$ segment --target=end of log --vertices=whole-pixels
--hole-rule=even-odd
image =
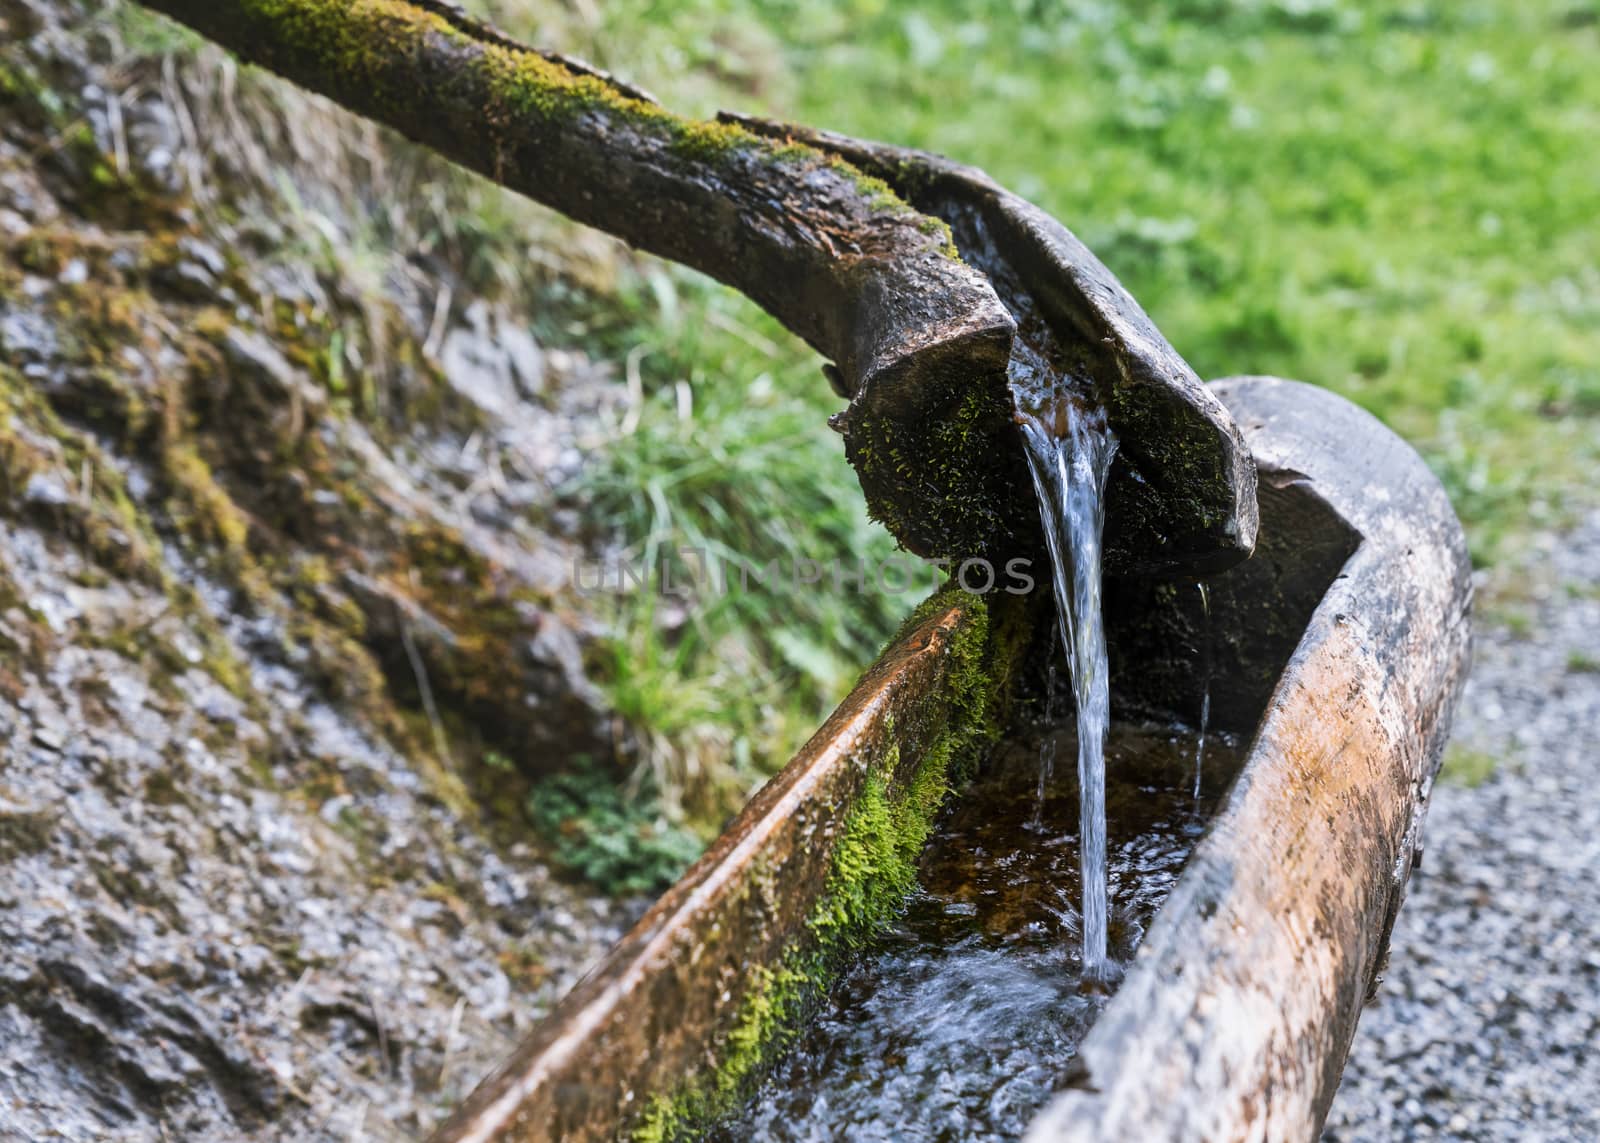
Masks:
[[[1230,414],[1162,335],[1112,273],[1060,222],[979,171],[935,155],[794,125],[725,113],[722,118],[761,134],[826,150],[887,183],[918,209],[946,221],[965,260],[988,276],[1022,337],[1042,356],[1063,362],[1090,380],[1120,442],[1107,491],[1106,568],[1120,574],[1202,574],[1225,569],[1252,553],[1258,527],[1254,463]],[[862,386],[844,417],[848,448],[872,509],[911,550],[929,556],[1003,555],[1040,550],[1039,523],[1013,419],[1014,407],[1004,373],[990,368],[958,384],[920,376],[921,391],[898,380]]]

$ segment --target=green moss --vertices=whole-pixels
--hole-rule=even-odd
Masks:
[[[229,496],[217,483],[210,468],[190,443],[171,444],[164,452],[164,472],[187,509],[187,518],[179,524],[199,539],[219,547],[232,558],[242,558],[249,536],[249,522]]]
[[[653,1095],[629,1137],[636,1143],[664,1143],[698,1136],[707,1124],[734,1107],[768,1059],[773,1046],[783,1041],[803,1010],[813,987],[806,973],[785,967],[775,970],[760,965],[751,971],[751,983],[736,1023],[727,1038],[722,1061],[709,1080],[672,1096]]]
[[[691,1081],[673,1095],[653,1095],[631,1137],[638,1143],[657,1143],[694,1137],[709,1123],[732,1110],[748,1094],[770,1061],[791,1039],[846,956],[869,942],[899,911],[916,884],[916,863],[949,786],[947,774],[955,734],[946,733],[928,750],[902,792],[891,784],[899,762],[899,747],[891,747],[875,770],[870,772],[833,853],[825,889],[805,925],[806,932],[773,967],[756,965],[739,1013],[722,1046],[716,1069]]]
[[[946,221],[931,215],[923,215],[918,225],[923,232],[941,238],[941,253],[954,260],[961,260],[961,255],[955,241],[952,229]]]
[[[536,53],[515,50],[496,44],[479,44],[491,91],[499,97],[508,108],[523,115],[547,119],[563,119],[596,112],[607,112],[638,125],[665,128],[687,124],[657,105],[631,97],[599,77],[570,70]],[[469,43],[478,43],[464,33],[451,33]]]
[[[1012,441],[1001,438],[1010,419],[1009,397],[1002,378],[943,377],[929,376],[925,402],[911,415],[885,415],[863,404],[852,408],[846,451],[859,476],[872,518],[883,523],[895,536],[925,554],[961,558],[992,553],[1013,530],[1012,513],[1034,513],[1031,500],[1020,505],[997,502],[991,490],[1026,480],[1021,453]],[[942,396],[932,389],[941,382],[948,387]]]
[[[307,57],[336,81],[341,89],[369,104],[407,103],[417,95],[399,83],[395,59],[409,57],[425,35],[460,36],[443,17],[402,3],[379,0],[350,4],[327,0],[244,0],[239,14],[264,42],[264,59],[270,66],[276,59],[294,56]]]
[[[774,965],[755,965],[738,1015],[719,1052],[717,1065],[673,1093],[654,1093],[630,1134],[635,1143],[656,1143],[693,1137],[747,1095],[776,1054],[789,1043],[845,960],[866,945],[900,911],[917,882],[917,863],[944,799],[995,734],[1010,675],[1026,634],[1026,617],[1021,599],[996,607],[949,586],[923,602],[908,619],[900,635],[957,602],[967,615],[951,642],[949,665],[941,701],[949,715],[908,776],[902,773],[900,740],[910,739],[890,727],[897,739],[884,748],[867,774],[832,854],[826,882],[803,930]]]
[[[437,115],[439,100],[480,100],[486,88],[490,105],[483,110],[492,123],[518,117],[567,125],[579,117],[601,115],[664,139],[672,153],[694,160],[720,159],[736,152],[749,152],[766,162],[823,166],[845,179],[877,214],[902,215],[915,213],[887,182],[805,144],[766,139],[737,124],[680,117],[652,102],[634,97],[607,80],[571,69],[539,53],[478,37],[467,26],[400,0],[360,0],[355,4],[326,0],[247,0],[241,5],[244,28],[255,37],[254,58],[292,74],[314,75],[336,98],[366,112],[393,119]],[[477,54],[471,65],[463,58],[459,93],[444,83],[418,87],[410,60],[439,37]],[[959,257],[943,223],[931,219],[922,225],[948,256]]]
[[[865,197],[873,210],[886,213],[905,214],[913,213],[912,208],[882,179],[865,173],[838,156],[830,155],[825,160],[828,167],[846,179]],[[932,233],[937,231],[928,231],[924,222],[924,233]],[[929,219],[932,223],[938,224],[938,219]]]
[[[36,515],[47,515],[59,532],[76,542],[93,562],[106,569],[157,586],[166,583],[154,554],[159,547],[147,520],[135,509],[119,470],[90,437],[65,425],[35,387],[13,371],[0,364],[0,492],[14,513],[26,509]],[[23,504],[30,481],[37,476],[53,478],[65,489],[79,493],[64,502],[44,506]],[[87,496],[79,486],[85,473],[92,481]]]
[[[25,107],[38,107],[50,118],[61,110],[61,99],[48,89],[25,57],[0,61],[0,104]]]
[[[707,159],[719,157],[735,151],[744,150],[765,152],[764,157],[773,161],[780,161],[775,150],[767,143],[739,126],[711,121],[682,120],[672,119],[670,124],[672,133],[672,146],[675,151],[689,157]]]
[[[892,797],[889,777],[900,761],[898,747],[890,748],[882,769],[868,775],[865,786],[835,850],[825,893],[807,923],[822,949],[829,954],[861,946],[899,911],[902,901],[916,886],[916,861],[932,827],[933,818],[949,788],[947,774],[954,735],[946,733],[926,753],[901,796]]]

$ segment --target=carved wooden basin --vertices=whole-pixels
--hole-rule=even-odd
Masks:
[[[1259,466],[1260,534],[1253,558],[1209,580],[1214,640],[1213,723],[1239,731],[1251,742],[1242,770],[1056,1095],[1029,1128],[1028,1140],[1313,1140],[1336,1088],[1361,1007],[1381,973],[1396,911],[1420,850],[1423,819],[1467,662],[1470,570],[1461,530],[1442,489],[1413,451],[1370,416],[1324,390],[1272,378],[1238,378],[1216,384]],[[436,1137],[439,1141],[670,1138],[734,1100],[756,1074],[777,1033],[903,894],[942,792],[968,772],[1007,717],[1013,689],[1052,624],[1046,598],[975,597],[948,590],[928,600],[809,744],[752,801],[719,841],[466,1103]],[[1191,651],[1200,599],[1187,584],[1123,579],[1106,587],[1114,701],[1124,712],[1192,720],[1199,697]]]

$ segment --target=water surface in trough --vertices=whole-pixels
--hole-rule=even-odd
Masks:
[[[1014,1140],[1054,1091],[1105,999],[1103,987],[1086,988],[1080,949],[1078,797],[1075,775],[1065,772],[1046,786],[1044,814],[1037,814],[1037,767],[1043,738],[1075,753],[1077,735],[1068,727],[1020,734],[998,747],[983,775],[944,815],[922,863],[921,888],[897,925],[840,978],[790,1050],[739,1114],[710,1133],[710,1140]],[[1201,798],[1190,792],[1197,737],[1188,731],[1114,724],[1106,744],[1111,961],[1126,965],[1238,767],[1237,745],[1227,734],[1211,734]]]

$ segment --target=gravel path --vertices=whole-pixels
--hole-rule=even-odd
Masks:
[[[1467,771],[1497,759],[1495,774],[1473,788],[1447,777],[1436,792],[1428,820],[1426,863],[1414,878],[1394,933],[1390,970],[1376,1002],[1366,1011],[1323,1139],[1327,1143],[1426,1139],[1543,1141],[1600,1140],[1600,804],[1592,774],[1600,732],[1600,512],[1568,535],[1552,538],[1529,558],[1515,599],[1480,608],[1474,668],[1458,718],[1448,770]]]

